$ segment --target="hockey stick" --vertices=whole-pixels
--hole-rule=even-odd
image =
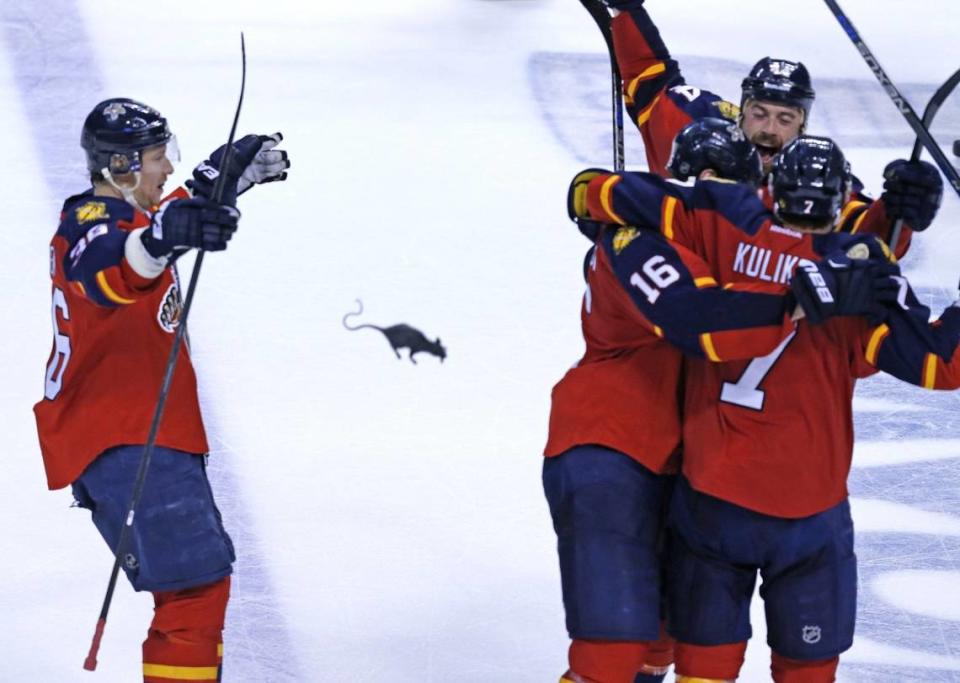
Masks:
[[[929,130],[931,124],[939,109],[960,81],[960,69],[959,69],[943,83],[931,97],[925,108],[922,120],[924,126]],[[895,249],[902,229],[903,219],[896,219],[892,230],[890,242],[891,248]],[[922,140],[918,137],[914,144],[910,160],[914,162],[919,161],[923,147]],[[956,154],[957,145],[955,141],[954,148]]]
[[[611,66],[613,143],[614,161],[614,171],[619,172],[624,169],[624,142],[622,80],[615,54],[610,24],[611,17],[606,6],[598,0],[579,0],[595,21],[603,36],[607,46]]]
[[[843,12],[835,0],[824,0],[840,24],[880,83],[883,88],[914,131],[923,147],[930,153],[939,168],[956,192],[960,195],[960,174],[947,158],[943,151],[918,117],[910,104],[894,85],[873,54],[864,42],[850,21]]]
[[[187,321],[204,255],[204,250],[199,249],[196,257],[178,325],[168,359],[155,411],[152,420],[147,440],[137,473],[126,517],[117,542],[114,561],[108,585],[89,652],[83,665],[84,670],[95,671],[97,664],[96,659],[113,595],[124,550],[135,515],[135,511],[143,490],[157,435],[186,328]],[[220,168],[228,168],[233,149],[233,143],[245,92],[246,61],[244,35],[241,31],[242,73],[241,90]],[[227,173],[221,171],[214,186],[212,200],[219,203],[222,199]]]

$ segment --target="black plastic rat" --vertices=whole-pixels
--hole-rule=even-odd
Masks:
[[[355,312],[349,312],[343,316],[342,322],[346,329],[353,331],[364,328],[369,328],[377,330],[384,334],[391,346],[398,359],[402,358],[399,348],[409,348],[409,358],[412,363],[416,364],[414,357],[415,353],[426,352],[438,357],[442,363],[446,356],[446,350],[439,338],[432,342],[419,330],[407,324],[397,324],[385,328],[370,324],[360,324],[352,327],[347,323],[347,319],[352,316],[357,316],[363,313],[363,306],[361,300],[357,299],[359,310]]]

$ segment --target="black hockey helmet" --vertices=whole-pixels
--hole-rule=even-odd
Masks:
[[[695,120],[683,128],[675,137],[667,167],[675,179],[682,180],[698,176],[704,169],[713,169],[721,178],[758,186],[763,174],[761,157],[755,147],[746,137],[739,125],[726,119],[707,117]]]
[[[834,222],[844,203],[846,193],[851,185],[850,167],[839,147],[829,138],[803,135],[790,142],[774,161],[769,181],[775,214],[786,222],[813,227]]]
[[[749,100],[756,100],[772,102],[780,105],[796,107],[804,111],[804,124],[809,118],[810,108],[816,95],[808,71],[802,63],[781,59],[766,57],[756,63],[742,82],[741,110]]]
[[[166,120],[158,111],[144,104],[128,98],[111,98],[98,103],[85,119],[81,136],[81,145],[86,153],[88,170],[95,175],[106,168],[111,175],[122,174],[138,171],[141,167],[140,150],[169,143],[173,138]]]

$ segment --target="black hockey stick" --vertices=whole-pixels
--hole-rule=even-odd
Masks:
[[[960,195],[960,174],[947,158],[943,151],[930,134],[928,130],[917,116],[911,105],[895,86],[835,0],[824,0],[840,24],[880,83],[883,88],[916,134],[920,143],[931,155],[939,168],[956,192]]]
[[[187,321],[204,255],[204,250],[198,249],[183,307],[166,367],[156,407],[136,477],[124,524],[121,529],[115,552],[115,557],[109,581],[90,649],[84,663],[83,668],[90,671],[96,670],[96,659],[117,580],[125,546],[135,517],[135,511],[143,490],[157,435],[186,328]],[[227,169],[233,152],[233,143],[245,92],[246,60],[244,36],[241,32],[242,71],[241,90],[220,168]],[[222,199],[227,173],[221,170],[213,189],[213,201],[219,203]]]
[[[931,97],[925,108],[922,120],[924,127],[929,129],[939,109],[956,87],[960,79],[960,69],[957,69],[937,90]],[[890,241],[891,248],[895,249],[902,229],[903,219],[897,219],[894,224]],[[915,142],[910,159],[915,162],[919,160],[923,149],[922,140],[918,137]],[[956,154],[957,143],[955,143],[954,148]]]
[[[624,169],[624,137],[622,81],[615,54],[610,24],[611,18],[607,6],[598,0],[580,0],[581,3],[590,14],[598,26],[603,36],[607,46],[611,68],[612,114],[614,165],[614,169],[617,173]]]

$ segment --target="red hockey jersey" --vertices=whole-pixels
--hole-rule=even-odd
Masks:
[[[852,399],[855,380],[882,369],[906,381],[930,388],[956,388],[960,358],[955,350],[960,333],[960,309],[951,307],[934,327],[927,325],[928,312],[911,294],[909,311],[895,312],[886,324],[872,328],[864,318],[836,317],[817,327],[802,320],[774,351],[755,359],[713,362],[692,357],[686,365],[683,435],[684,451],[683,472],[695,489],[762,513],[788,518],[803,517],[827,509],[845,498],[853,442]],[[591,216],[600,220],[657,228],[707,262],[715,281],[729,285],[762,284],[786,289],[795,267],[861,241],[877,251],[882,247],[874,238],[835,233],[816,236],[793,231],[755,215],[756,220],[728,220],[758,204],[743,187],[706,180],[686,189],[647,174],[599,175],[588,187],[587,202]],[[645,310],[651,320],[667,326],[669,311]],[[716,221],[704,220],[703,215],[717,215]]]
[[[695,119],[710,116],[737,120],[739,107],[707,90],[688,84],[682,74],[678,62],[672,58],[657,28],[644,8],[638,7],[628,12],[624,11],[612,20],[611,27],[615,54],[623,81],[624,101],[629,115],[642,134],[649,170],[664,177],[670,176],[666,168],[672,149],[673,140],[681,129]],[[888,218],[883,201],[875,201],[862,192],[863,184],[854,178],[854,193],[843,209],[837,229],[851,233],[871,233],[889,241],[893,221]],[[905,225],[895,250],[898,258],[907,251],[912,231]],[[767,206],[772,206],[770,197],[764,187],[763,198]]]
[[[580,315],[586,347],[585,356],[554,386],[546,456],[555,456],[577,445],[598,444],[625,453],[655,473],[673,472],[681,436],[682,352],[715,360],[750,357],[770,353],[793,328],[790,318],[792,304],[781,287],[750,283],[720,288],[706,263],[692,252],[651,231],[615,227],[603,231],[591,253],[586,270],[587,288]],[[666,313],[658,317],[663,326],[652,324],[644,312],[651,307]],[[711,216],[701,212],[699,219],[710,220]],[[765,215],[765,209],[755,200],[756,207]]]
[[[50,244],[50,264],[54,342],[47,368],[44,398],[33,407],[49,488],[54,489],[69,485],[103,451],[115,445],[145,444],[182,305],[174,268],[170,266],[154,279],[141,278],[131,267],[124,253],[127,234],[150,223],[147,215],[132,208],[125,200],[95,196],[89,191],[65,201],[59,227]],[[192,453],[205,453],[208,449],[198,401],[196,380],[186,345],[182,345],[156,444]]]

